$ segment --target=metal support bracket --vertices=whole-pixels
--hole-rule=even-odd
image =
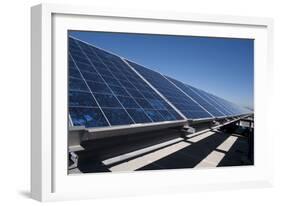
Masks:
[[[69,155],[70,153],[70,159],[72,160],[73,164],[69,166],[69,169],[73,169],[78,167],[78,159],[79,159],[78,155],[74,152],[70,152]]]

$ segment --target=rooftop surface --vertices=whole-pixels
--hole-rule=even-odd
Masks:
[[[212,129],[196,135],[183,136],[177,129],[169,129],[162,131],[146,134],[131,135],[123,138],[117,138],[110,140],[99,140],[95,142],[85,142],[84,146],[86,150],[77,153],[79,157],[79,162],[78,167],[69,170],[69,174],[73,174],[99,172],[116,172],[150,170],[172,169],[195,168],[209,168],[225,166],[232,166],[253,165],[253,139],[251,138],[253,134],[253,129],[249,130],[249,126],[245,121],[240,121],[240,123],[231,128]]]

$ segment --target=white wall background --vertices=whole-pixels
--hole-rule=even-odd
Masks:
[[[1,2],[1,7],[0,58],[0,87],[1,91],[0,112],[1,141],[0,152],[0,197],[1,205],[34,205],[39,203],[28,198],[29,187],[30,157],[30,53],[30,7],[42,2],[34,0],[9,0]],[[279,1],[269,0],[263,0],[259,1],[255,0],[230,0],[232,1],[218,0],[206,1],[200,0],[186,1],[174,0],[165,1],[139,0],[135,1],[123,0],[105,0],[101,1],[93,0],[81,0],[77,1],[73,0],[54,0],[48,2],[63,3],[76,3],[95,6],[99,5],[115,7],[136,8],[143,9],[179,11],[196,13],[237,15],[248,16],[261,16],[274,18],[275,22],[275,29],[274,33],[275,37],[275,76],[276,94],[275,96],[276,116],[272,118],[272,130],[279,129],[278,121],[281,114],[280,104],[281,88],[281,72],[277,70],[281,66],[279,60],[281,52],[281,15]],[[102,204],[107,205],[163,205],[189,204],[220,205],[253,205],[257,204],[266,205],[280,205],[281,184],[280,183],[281,132],[276,130],[275,149],[275,179],[276,187],[269,189],[258,189],[231,191],[220,191],[172,195],[163,195],[139,197],[118,198],[112,199],[88,200],[77,202],[60,202],[54,204],[71,205],[83,204],[88,205],[98,205]]]

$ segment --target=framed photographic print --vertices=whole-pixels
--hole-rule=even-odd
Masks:
[[[265,18],[201,15],[167,12],[130,11],[48,4],[32,7],[32,152],[31,156],[32,168],[31,194],[33,198],[42,201],[156,193],[267,186],[271,186],[272,174],[272,134],[267,130],[268,109],[270,105],[272,86],[272,20]]]

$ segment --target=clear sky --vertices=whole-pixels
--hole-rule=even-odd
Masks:
[[[244,106],[253,107],[254,52],[254,40],[246,39],[217,38],[182,36],[134,34],[99,32],[77,32],[71,31],[70,35],[77,38],[119,55],[147,67],[191,85],[209,92],[226,99]]]

